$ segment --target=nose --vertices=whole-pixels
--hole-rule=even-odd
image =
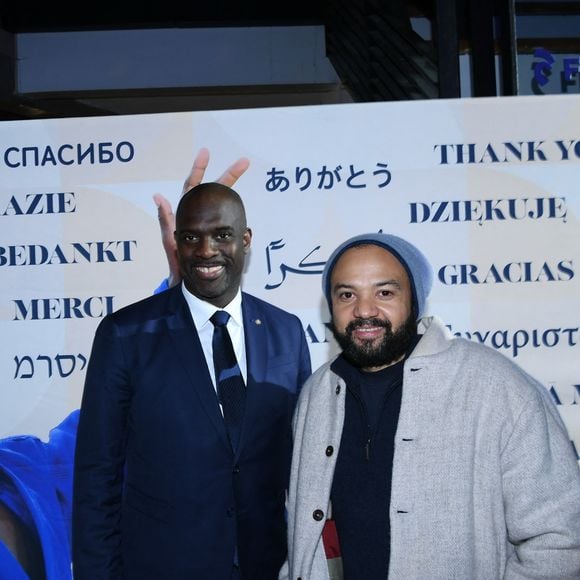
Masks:
[[[379,312],[374,299],[373,296],[362,294],[358,296],[353,313],[355,317],[364,319],[369,318],[373,318],[377,316]]]
[[[217,254],[216,246],[215,246],[213,238],[210,236],[202,236],[197,244],[195,252],[197,256],[207,259],[212,257]]]

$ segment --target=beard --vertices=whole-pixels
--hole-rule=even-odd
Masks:
[[[354,319],[346,327],[344,332],[337,331],[333,320],[329,327],[342,350],[342,354],[347,361],[357,368],[363,369],[388,366],[402,358],[411,346],[417,334],[417,326],[413,312],[394,333],[391,322],[387,320],[372,319]],[[352,336],[354,329],[365,326],[370,327],[382,327],[386,330],[380,342],[375,346],[372,340],[363,341],[359,343],[355,342]]]

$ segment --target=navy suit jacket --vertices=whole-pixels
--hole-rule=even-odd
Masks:
[[[116,311],[102,320],[96,332],[84,387],[76,446],[73,501],[73,569],[75,580],[121,578],[125,579],[230,580],[236,545],[242,580],[275,580],[286,555],[285,499],[291,455],[291,421],[298,392],[311,371],[309,352],[299,318],[243,292],[242,302],[248,373],[246,407],[240,443],[236,455],[232,452],[201,345],[180,286]]]

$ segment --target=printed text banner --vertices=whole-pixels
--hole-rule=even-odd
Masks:
[[[48,430],[79,405],[94,330],[104,314],[151,294],[168,272],[152,195],[162,193],[176,206],[184,180],[200,147],[208,147],[211,157],[205,180],[214,180],[238,157],[250,158],[250,167],[235,186],[244,199],[254,236],[244,281],[244,289],[297,314],[304,324],[315,368],[338,351],[326,326],[328,314],[320,288],[320,273],[333,247],[351,235],[380,230],[405,237],[420,247],[433,264],[436,279],[428,310],[443,319],[453,333],[494,347],[537,377],[551,392],[570,431],[575,448],[580,449],[580,368],[579,361],[580,285],[576,270],[580,261],[580,98],[573,96],[485,99],[424,101],[16,122],[0,123],[1,166],[0,193],[0,375],[0,436],[29,433],[46,437]]]

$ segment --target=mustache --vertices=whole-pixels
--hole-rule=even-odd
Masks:
[[[363,327],[379,327],[384,328],[391,332],[392,326],[389,320],[382,320],[374,318],[369,318],[367,319],[356,319],[349,322],[345,328],[345,334],[350,335],[355,329]]]

